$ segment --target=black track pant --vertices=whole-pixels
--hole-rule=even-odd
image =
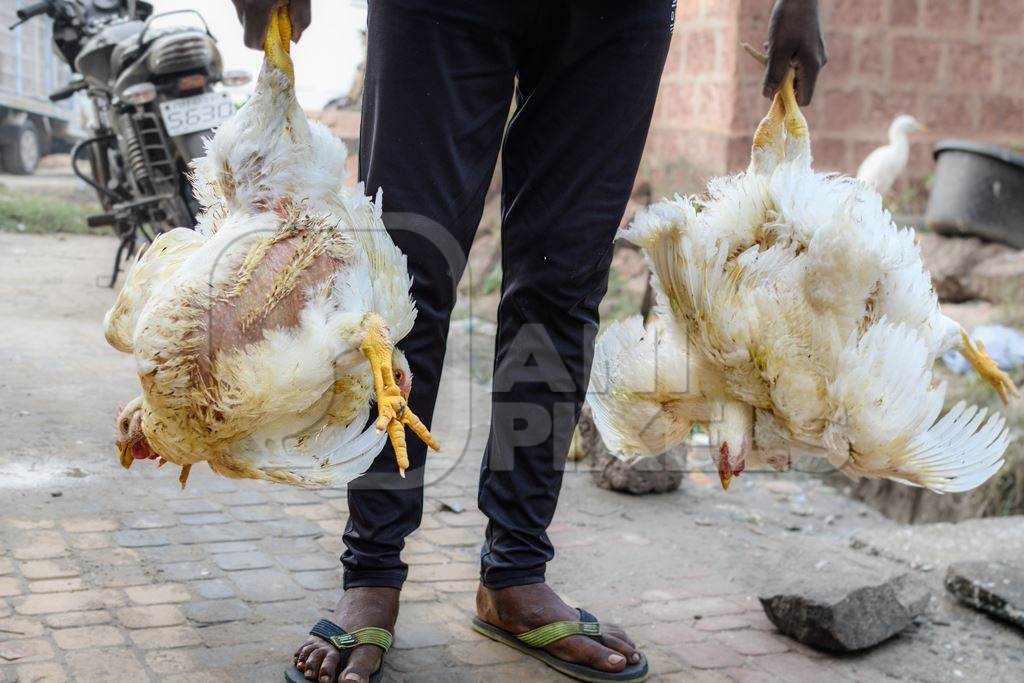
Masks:
[[[492,424],[481,470],[479,506],[489,519],[482,555],[482,580],[492,588],[541,582],[554,550],[545,532],[556,509],[566,452],[587,386],[599,304],[606,290],[614,236],[637,173],[670,40],[674,0],[369,0],[367,63],[360,147],[360,176],[370,194],[383,187],[384,223],[407,257],[419,314],[414,329],[401,343],[413,369],[412,409],[430,426],[457,284],[480,218],[499,150],[502,156],[502,279],[492,397]],[[380,454],[369,473],[349,486],[350,517],[345,534],[345,586],[401,586],[408,572],[400,557],[405,538],[421,523],[425,446],[409,433],[410,470],[399,480],[391,447]],[[513,118],[508,118],[513,95],[518,103]]]

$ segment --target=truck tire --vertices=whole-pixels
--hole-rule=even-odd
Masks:
[[[0,156],[2,160],[4,169],[9,173],[17,175],[30,175],[35,172],[43,153],[43,139],[37,126],[29,119],[22,124],[14,139],[0,148]]]

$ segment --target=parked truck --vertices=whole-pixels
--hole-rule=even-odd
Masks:
[[[81,137],[82,125],[77,97],[55,103],[50,101],[49,94],[67,85],[71,71],[55,54],[52,47],[52,22],[32,22],[8,29],[18,22],[16,10],[31,3],[26,0],[0,0],[0,164],[7,173],[27,175],[35,171],[42,156],[52,152],[68,151],[73,143]]]

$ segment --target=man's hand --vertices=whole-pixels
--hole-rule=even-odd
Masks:
[[[244,27],[244,42],[247,47],[258,50],[263,49],[264,42],[272,11],[279,7],[288,5],[290,18],[293,32],[292,37],[293,42],[298,42],[301,35],[311,22],[311,0],[233,0],[240,21]]]
[[[819,72],[827,60],[824,43],[820,28],[818,8],[818,0],[776,0],[770,21],[767,49],[768,62],[764,80],[764,96],[772,98],[781,86],[790,67],[795,67],[795,86],[798,103],[802,106],[810,104]]]

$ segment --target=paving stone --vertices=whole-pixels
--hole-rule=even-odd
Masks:
[[[674,655],[690,666],[699,669],[710,669],[723,668],[729,666],[735,666],[737,662],[742,661],[742,655],[726,645],[719,642],[692,642],[673,647],[672,651]]]
[[[45,662],[33,664],[23,664],[15,668],[16,676],[15,681],[19,681],[22,683],[62,683],[68,680],[67,675],[62,666],[52,662]]]
[[[115,531],[119,528],[118,522],[114,519],[99,517],[73,517],[60,521],[61,526],[68,532],[77,534],[78,533],[106,532]]]
[[[15,565],[12,560],[4,557],[0,557],[0,576],[1,576],[13,573],[15,569]]]
[[[166,546],[170,544],[170,540],[163,532],[148,530],[125,530],[112,533],[113,540],[119,545],[128,548],[157,547]]]
[[[34,594],[16,600],[14,606],[17,613],[25,615],[36,615],[66,612],[86,611],[119,606],[123,603],[123,598],[118,592],[107,589],[94,589],[83,591],[62,593]]]
[[[210,580],[193,581],[189,583],[190,588],[200,597],[206,599],[221,599],[233,597],[237,594],[233,583],[225,579],[208,579]]]
[[[103,656],[99,656],[95,653],[86,651],[70,652],[65,655],[73,681],[94,683],[120,681],[143,682],[152,680],[147,674],[139,661],[131,650],[124,648],[116,648],[103,651]]]
[[[116,610],[116,615],[119,622],[128,629],[136,629],[173,626],[185,623],[185,616],[177,605],[162,604],[160,605],[150,605],[139,607],[127,607]]]
[[[423,531],[423,537],[431,543],[442,546],[481,546],[483,539],[479,531],[465,528],[443,528]]]
[[[69,534],[68,539],[70,547],[81,550],[92,550],[110,547],[113,543],[111,536],[107,533],[96,532],[98,533],[89,533]]]
[[[190,514],[213,513],[219,512],[221,508],[207,500],[206,499],[187,499],[168,502],[168,508],[172,511],[180,515]]]
[[[283,488],[282,490],[274,491],[268,495],[275,502],[288,505],[304,505],[319,504],[320,500],[315,491],[308,491],[292,488]]]
[[[285,568],[292,571],[310,571],[325,570],[339,567],[340,563],[339,559],[322,553],[315,553],[311,554],[283,554],[276,557],[277,562]]]
[[[708,634],[699,631],[691,625],[691,621],[687,620],[686,622],[675,622],[650,625],[633,629],[630,632],[637,642],[648,642],[671,647],[685,643],[700,642],[708,639]]]
[[[125,547],[118,547],[100,550],[84,550],[78,553],[78,555],[82,562],[98,566],[109,566],[138,568],[139,563],[139,553],[135,550]]]
[[[15,547],[12,552],[12,557],[19,560],[38,560],[56,558],[62,557],[67,554],[67,548],[63,541],[57,542],[38,542]]]
[[[146,665],[154,672],[158,674],[173,674],[189,672],[196,669],[196,659],[190,651],[183,649],[159,650],[146,653],[144,660]]]
[[[52,529],[56,526],[53,520],[38,518],[5,518],[1,521],[3,527],[7,528],[23,530],[31,530]]]
[[[722,642],[744,655],[753,656],[784,653],[790,650],[789,644],[783,637],[757,630],[741,630],[737,631],[720,632],[715,635],[715,640]]]
[[[414,582],[447,581],[470,580],[479,578],[480,568],[478,563],[460,563],[450,562],[442,565],[421,565],[411,566],[408,580]]]
[[[956,562],[949,566],[944,582],[947,589],[957,597],[961,602],[1011,624],[1024,628],[1024,566],[1002,562],[975,562]]]
[[[253,569],[261,569],[270,567],[274,564],[270,557],[261,552],[237,552],[213,555],[213,559],[217,566],[226,571],[233,571]]]
[[[130,587],[124,590],[132,603],[139,605],[150,605],[166,603],[177,603],[189,601],[190,596],[186,587],[180,584],[161,584],[155,585]]]
[[[142,530],[166,528],[175,526],[177,522],[174,516],[163,513],[152,513],[148,514],[138,514],[122,518],[122,525],[128,529],[137,530]]]
[[[655,603],[647,603],[642,606],[642,610],[660,620],[673,621],[684,619],[691,619],[697,616],[704,617],[740,613],[745,610],[735,603],[727,599],[718,597],[701,597],[684,600],[677,600]]]
[[[107,573],[90,577],[90,581],[98,587],[115,588],[121,588],[133,586],[147,585],[152,582],[153,577],[145,572],[142,568],[138,567],[131,568],[119,567],[115,573]]]
[[[313,521],[333,521],[337,526],[342,526],[341,521],[342,516],[337,510],[326,504],[319,504],[315,505],[310,505],[288,506],[284,509],[285,514],[303,518]]]
[[[697,630],[704,631],[723,631],[736,630],[750,628],[749,617],[745,614],[733,614],[707,617],[696,621],[694,625]]]
[[[234,493],[220,495],[215,498],[222,504],[233,507],[238,506],[261,505],[268,502],[267,496],[261,493],[253,491],[242,491]]]
[[[34,593],[48,593],[85,590],[89,587],[78,577],[72,577],[74,578],[50,579],[31,582],[29,585],[29,590]]]
[[[245,620],[250,616],[251,610],[246,604],[238,600],[211,600],[189,603],[185,609],[185,614],[190,621],[203,625],[226,623]]]
[[[211,513],[184,514],[177,517],[181,523],[187,525],[205,525],[229,523],[233,520],[228,515],[218,512]]]
[[[236,541],[234,542],[223,542],[211,543],[203,547],[207,553],[212,555],[224,553],[243,552],[248,552],[257,551],[261,548],[256,543],[249,541]]]
[[[340,589],[342,586],[342,578],[341,571],[337,569],[332,570],[305,572],[296,572],[292,576],[297,583],[308,590],[317,590]]]
[[[18,580],[13,577],[0,577],[0,598],[20,595],[23,591]]]
[[[230,513],[237,519],[244,522],[264,522],[282,519],[285,515],[278,506],[266,505],[247,505],[249,506],[232,507]]]
[[[324,531],[316,523],[300,518],[288,518],[269,522],[265,524],[268,531],[272,536],[288,538],[311,537],[317,538],[324,535]]]
[[[444,645],[450,643],[450,637],[444,630],[428,624],[420,625],[412,624],[403,626],[396,630],[394,647],[399,650],[425,648]]]
[[[245,541],[259,540],[263,537],[263,530],[258,525],[252,524],[237,523],[202,526],[194,526],[182,528],[182,542],[188,544]]]
[[[200,546],[195,545],[181,544],[176,542],[170,545],[159,547],[141,547],[134,551],[147,560],[159,564],[166,564],[178,562],[205,560],[205,554]],[[173,529],[169,532],[179,535],[179,529]]]
[[[0,651],[3,655],[0,660],[13,661],[20,663],[32,663],[46,661],[54,658],[54,650],[50,641],[40,638],[22,639],[0,641]]]
[[[258,569],[233,572],[231,578],[238,588],[239,594],[243,599],[252,602],[274,602],[286,600],[298,599],[304,595],[303,589],[292,580],[288,574],[274,569]]]
[[[449,651],[454,659],[465,664],[476,666],[487,666],[522,661],[525,656],[512,648],[493,641],[478,641],[457,643],[449,647]]]
[[[92,611],[74,612],[61,612],[43,616],[43,623],[48,627],[54,629],[72,628],[86,626],[109,623],[112,619],[110,612],[106,610],[90,610]]]
[[[107,625],[93,625],[82,627],[65,629],[54,631],[53,637],[58,646],[63,650],[76,650],[105,647],[110,647],[122,644],[125,639],[117,628]]]
[[[32,638],[44,635],[45,631],[44,627],[37,619],[18,617],[0,619],[0,637],[6,638],[17,637],[17,638],[28,637]]]
[[[201,638],[191,626],[173,626],[173,627],[153,628],[130,631],[130,637],[135,645],[143,649],[154,649],[186,647],[201,645]]]
[[[186,561],[159,565],[158,569],[162,577],[168,580],[175,581],[185,581],[209,578],[214,572],[208,565],[200,562],[192,561]]]

